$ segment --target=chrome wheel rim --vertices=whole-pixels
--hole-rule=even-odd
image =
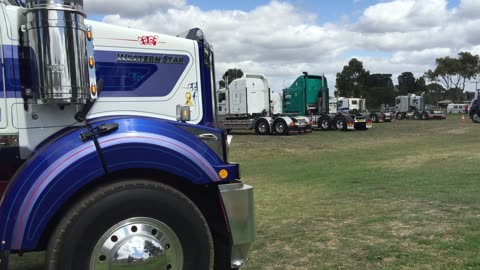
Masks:
[[[267,129],[266,123],[265,122],[261,122],[259,125],[258,130],[259,128],[260,133],[266,133]]]
[[[344,128],[344,124],[343,121],[339,120],[338,122],[337,120],[337,129],[343,129]]]
[[[322,120],[321,125],[323,129],[328,129],[329,127],[329,125],[328,120]]]
[[[278,133],[283,133],[285,130],[285,124],[284,126],[283,122],[279,122],[276,126],[276,129]]]
[[[155,219],[144,217],[135,217],[119,222],[104,233],[95,246],[90,259],[90,270],[98,270],[137,269],[143,265],[148,265],[149,269],[183,270],[183,252],[180,241],[173,230],[167,225],[162,222]]]

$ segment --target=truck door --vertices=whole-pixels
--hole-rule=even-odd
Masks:
[[[2,12],[0,12],[0,129],[5,129],[7,126],[6,100],[5,78],[4,66],[3,35],[2,37],[4,30],[3,28],[5,24],[3,22],[4,18]]]

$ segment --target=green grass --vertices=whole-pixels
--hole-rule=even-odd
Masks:
[[[480,152],[478,138],[480,127],[468,119],[462,124],[459,116],[450,116],[446,121],[416,121],[404,120],[391,123],[375,124],[373,129],[367,131],[345,132],[319,132],[298,136],[256,136],[250,133],[234,134],[230,160],[241,163],[242,180],[255,187],[257,239],[252,248],[247,269],[480,269],[480,183],[479,170]],[[13,257],[14,269],[40,270],[41,255],[26,256],[21,266],[18,258]]]

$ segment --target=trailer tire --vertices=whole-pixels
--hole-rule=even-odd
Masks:
[[[263,119],[259,119],[261,120],[258,120],[255,126],[255,133],[258,135],[269,135],[270,133],[270,126],[267,120]]]
[[[278,118],[274,121],[273,126],[274,132],[279,135],[287,135],[288,133],[288,128],[287,124],[285,120],[281,118]]]
[[[396,115],[396,119],[399,120],[403,120],[403,114],[400,112],[399,111]]]
[[[372,120],[372,122],[377,123],[378,123],[379,119],[378,121],[378,116],[375,114],[371,114],[370,116]]]
[[[413,119],[415,120],[419,120],[420,118],[420,113],[417,111],[415,111],[413,115]],[[423,116],[422,117],[423,119]]]
[[[129,180],[103,186],[84,197],[73,206],[61,220],[50,238],[46,258],[46,270],[93,270],[113,263],[124,269],[138,269],[139,265],[147,263],[156,269],[213,269],[213,243],[208,224],[200,211],[192,201],[179,191],[160,183],[144,180]]]
[[[341,117],[337,117],[334,121],[334,126],[336,130],[346,131],[347,129],[347,123],[346,119],[342,116]]]
[[[422,111],[421,118],[423,120],[427,120],[428,118],[428,113],[424,111],[423,113]]]
[[[320,127],[322,131],[327,131],[332,129],[332,122],[330,118],[331,117],[321,117],[319,121],[319,127]]]

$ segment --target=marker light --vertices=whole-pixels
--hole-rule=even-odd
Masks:
[[[218,172],[220,173],[218,173],[221,179],[226,179],[228,176],[228,171],[225,169],[223,169]]]
[[[90,42],[92,39],[92,32],[91,31],[87,31],[87,38]]]
[[[93,68],[95,64],[95,62],[92,56],[91,58],[90,56],[89,60],[89,64],[90,68]]]
[[[91,93],[94,97],[97,93],[97,88],[95,84],[92,84],[91,89]]]

